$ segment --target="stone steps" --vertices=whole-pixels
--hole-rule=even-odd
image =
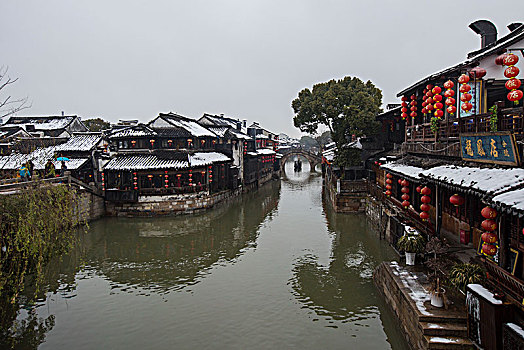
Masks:
[[[419,324],[422,329],[424,335],[432,336],[436,336],[447,337],[445,336],[460,337],[467,338],[467,326],[464,322],[459,323],[453,322],[440,323],[426,322],[420,322]]]
[[[463,350],[476,349],[472,342],[467,339],[461,337],[445,336],[438,336],[424,335],[428,345],[427,349],[443,350],[454,349],[458,349]]]

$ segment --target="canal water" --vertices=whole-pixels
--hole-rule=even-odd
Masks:
[[[380,297],[372,282],[373,268],[383,261],[397,258],[389,246],[378,238],[362,214],[335,214],[322,198],[322,180],[319,174],[310,172],[307,162],[303,159],[303,171],[295,173],[292,162],[286,164],[286,173],[280,181],[275,181],[213,210],[191,216],[160,218],[105,218],[91,223],[87,233],[81,234],[79,248],[69,255],[48,265],[37,304],[21,305],[17,321],[22,333],[21,348],[58,349],[392,349],[405,349],[406,345],[392,314]]]

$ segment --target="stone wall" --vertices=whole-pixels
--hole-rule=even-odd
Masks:
[[[106,213],[110,216],[144,216],[171,215],[188,214],[207,209],[212,207],[217,204],[240,194],[242,190],[239,189],[223,191],[209,195],[205,192],[191,194],[160,196],[141,196],[138,203],[122,203],[106,202]]]
[[[77,197],[76,201],[77,207],[77,211],[80,215],[80,219],[83,221],[91,221],[99,218],[105,215],[106,210],[105,206],[105,202],[103,198],[85,190],[79,189],[77,192]]]
[[[395,281],[396,276],[394,276],[387,262],[384,262],[377,267],[373,275],[373,280],[377,288],[383,296],[394,313],[399,320],[399,324],[411,349],[427,349],[428,345],[423,333],[419,326],[419,315],[412,303],[412,301],[407,294],[403,292],[400,281]]]
[[[327,181],[327,177],[324,177],[324,185],[329,199],[335,211],[341,213],[364,212],[366,208],[366,200],[368,196],[367,191],[341,192],[337,192],[336,183],[333,181]],[[349,181],[344,181],[344,188],[350,187]],[[356,181],[356,185],[360,188],[362,186],[360,182]]]

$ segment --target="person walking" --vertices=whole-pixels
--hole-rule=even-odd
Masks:
[[[65,161],[63,160],[62,159],[61,164],[60,175],[63,176],[65,176],[65,172],[67,171],[67,167]]]
[[[54,178],[55,176],[55,167],[52,161],[49,159],[45,165],[45,167],[44,174],[45,178]]]
[[[28,169],[26,165],[27,164],[23,164],[20,168],[20,169],[19,173],[22,181],[25,182],[29,180],[29,178],[30,174]]]

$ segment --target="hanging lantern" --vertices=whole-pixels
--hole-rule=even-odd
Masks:
[[[409,193],[410,189],[409,191],[409,187],[402,187],[401,192],[404,193]]]
[[[521,86],[521,81],[518,79],[516,78],[508,80],[505,84],[505,86],[508,90],[512,90],[517,89]]]
[[[406,193],[404,193],[401,197],[402,200],[406,200],[406,201],[410,199],[410,196]]]
[[[464,198],[457,194],[455,194],[451,196],[449,200],[451,204],[452,204],[457,207],[463,205],[465,200],[464,199]]]
[[[484,230],[489,231],[493,231],[497,229],[497,223],[492,219],[485,219],[481,224],[481,226]]]
[[[410,206],[410,202],[406,200],[405,200],[400,204],[406,209]]]
[[[426,88],[428,91],[429,92],[432,90],[433,86],[434,85],[428,84],[426,87]]]
[[[426,185],[425,187],[421,189],[421,194],[424,195],[430,195],[431,193],[430,187],[429,189]]]
[[[407,180],[403,180],[401,183],[401,185],[405,187],[409,186],[409,182]]]
[[[505,85],[508,90],[510,90],[507,95],[508,100],[512,101],[515,105],[519,105],[519,101],[523,96],[523,91],[517,90],[521,84],[520,80],[516,78],[519,73],[519,69],[515,65],[519,60],[518,56],[512,53],[509,53],[504,57],[503,62],[504,65],[509,66],[504,70],[504,75],[509,79]]]
[[[500,66],[504,65],[504,60],[507,55],[505,52],[504,54],[502,54],[496,57],[495,62],[496,65],[502,65]]]
[[[456,109],[457,110],[455,106],[448,106],[446,110],[447,110],[448,113],[452,116],[456,113]]]
[[[401,100],[404,101],[408,101],[408,97],[406,96],[402,96]]]
[[[434,95],[433,100],[435,102],[433,106],[435,110],[434,115],[437,118],[441,119],[444,113],[442,112],[443,105],[440,101],[443,99],[440,93],[442,90],[439,86],[435,86],[432,91]]]
[[[471,78],[475,80],[480,79],[486,75],[486,70],[480,67],[476,67],[471,70],[470,69],[469,75]]]
[[[398,179],[398,184],[400,185],[402,183],[402,179]]]
[[[471,86],[467,85],[470,79],[468,75],[464,74],[462,74],[458,79],[459,83],[463,84],[460,86],[459,91],[463,93],[463,94],[460,99],[464,102],[461,106],[461,109],[466,112],[469,112],[472,108],[472,104],[468,101],[471,100],[471,95],[467,93],[471,90]],[[470,96],[468,100],[468,96],[464,97],[464,93]]]
[[[424,203],[420,205],[420,207],[421,211],[422,211],[426,212],[430,210],[430,206],[426,203]]]
[[[417,186],[416,188],[416,192],[419,193],[421,192],[422,187],[421,186]]]
[[[517,64],[519,60],[518,56],[512,53],[507,53],[509,54],[506,54],[503,60],[503,65],[508,66],[513,66]]]
[[[468,83],[470,79],[468,75],[464,74],[463,74],[458,78],[458,82],[462,84],[466,84]]]
[[[386,176],[389,180],[390,179],[394,176],[392,174],[388,173],[387,172]]]
[[[464,102],[468,102],[472,99],[472,95],[468,93],[464,93],[460,98],[461,101]]]
[[[512,90],[514,91],[510,91],[507,95],[508,100],[509,100],[515,103],[514,104],[518,105],[519,103],[518,101],[523,98],[523,92],[519,90]]]
[[[498,239],[497,235],[492,232],[484,232],[481,237],[481,238],[483,242],[491,244],[491,243],[495,243]]]
[[[422,196],[420,200],[422,201],[420,202],[427,204],[431,202],[431,198],[429,196],[425,195],[423,196]]]
[[[488,207],[484,207],[481,211],[481,215],[486,219],[492,219],[496,217],[497,215],[497,214],[496,210],[492,208],[487,206]]]
[[[392,188],[392,186],[388,184],[388,185],[385,186],[386,190],[391,190]]]
[[[514,78],[518,75],[520,71],[518,67],[514,66],[510,66],[506,68],[504,72],[504,76],[510,79],[513,78]]]
[[[482,252],[487,255],[492,256],[493,256],[497,253],[497,249],[496,246],[489,244],[484,244],[482,247]]]
[[[429,214],[426,212],[424,211],[419,214],[419,215],[422,220],[425,221],[429,219]]]
[[[471,86],[467,84],[463,85],[459,88],[459,90],[461,93],[466,93],[470,91],[471,90]]]
[[[456,107],[455,109],[449,107],[454,107],[456,100],[453,98],[454,94],[454,89],[453,91],[454,83],[450,80],[449,80],[444,83],[444,86],[446,89],[444,96],[448,98],[445,100],[445,104],[448,106],[446,110],[452,117],[456,111]]]
[[[386,196],[391,196],[392,192],[390,190],[386,190],[388,191],[385,191]]]
[[[389,178],[387,179],[386,180],[387,185],[388,184],[392,184],[393,181]]]
[[[470,102],[466,102],[462,104],[461,109],[465,111],[466,112],[470,111],[473,107],[471,103]]]

